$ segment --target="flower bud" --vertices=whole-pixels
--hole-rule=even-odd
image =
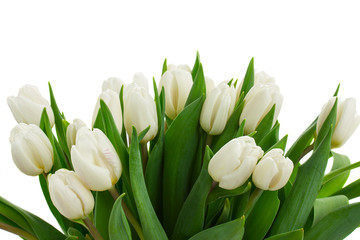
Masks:
[[[169,118],[174,119],[183,109],[190,91],[193,83],[191,74],[184,70],[176,69],[174,70],[168,70],[163,74],[159,83],[159,92],[163,86],[164,87],[165,93],[165,113]]]
[[[71,124],[67,127],[66,134],[67,144],[69,149],[71,149],[72,145],[75,145],[76,143],[76,136],[79,129],[83,127],[86,127],[86,124],[80,119],[74,119],[72,124]]]
[[[73,146],[71,150],[71,156],[74,169],[87,187],[92,190],[97,191],[102,191],[110,189],[120,179],[122,168],[121,163],[116,151],[112,144],[102,131],[95,129],[92,131],[84,127],[79,129],[76,138],[76,145]]]
[[[133,78],[132,83],[136,83],[138,86],[142,87],[148,91],[149,91],[149,89],[148,85],[149,81],[147,77],[141,72],[138,72],[134,74]]]
[[[188,72],[191,73],[191,68],[186,64],[174,65],[176,64],[168,64],[167,67],[167,71],[179,70],[183,70]]]
[[[201,126],[209,135],[216,135],[221,134],[224,129],[226,125],[227,121],[233,112],[235,104],[235,99],[236,95],[234,87],[231,87],[224,83],[217,86],[219,87],[214,88],[206,98],[201,110],[200,121]]]
[[[118,129],[119,133],[121,133],[122,129],[122,115],[119,94],[112,90],[108,89],[100,94],[96,103],[95,108],[93,114],[92,122],[92,126],[94,125],[100,106],[100,99],[102,99],[106,104],[110,110],[111,113],[114,119],[116,125]]]
[[[360,116],[356,112],[356,100],[353,98],[348,98],[344,100],[338,99],[337,110],[337,115],[335,127],[334,131],[332,136],[331,143],[332,148],[336,148],[340,147],[345,144],[345,143],[351,136],[359,125],[360,121]],[[322,126],[330,112],[335,102],[336,97],[332,97],[323,107],[317,121],[316,131],[316,135],[318,134]]]
[[[209,163],[208,170],[209,174],[215,181],[219,182],[219,187],[230,190],[234,189],[244,184],[251,175],[255,167],[258,160],[262,157],[263,153],[262,149],[256,145],[254,139],[247,136],[237,138],[233,139],[224,145],[212,158]]]
[[[275,104],[275,110],[274,117],[272,125],[274,125],[277,120],[283,101],[283,97],[280,93],[279,87],[275,83],[273,78],[271,78],[265,73],[261,72],[256,74],[256,78],[254,86],[250,90],[245,97],[245,105],[240,117],[239,124],[245,119],[246,119],[244,130],[245,134],[252,133]]]
[[[124,83],[120,78],[112,77],[110,78],[109,78],[103,82],[102,89],[103,92],[109,89],[114,91],[119,94],[120,94],[121,87],[125,84]]]
[[[136,129],[138,133],[144,130],[149,126],[151,126],[147,133],[141,141],[141,143],[145,143],[153,139],[156,135],[158,131],[158,122],[157,117],[156,106],[154,101],[151,97],[149,93],[143,88],[134,83],[127,86],[126,92],[124,100],[124,121],[125,129],[130,137],[132,133],[132,127],[133,125]]]
[[[54,205],[60,213],[68,219],[75,220],[84,218],[92,212],[94,207],[94,200],[93,196],[91,192],[83,183],[75,172],[64,169],[58,169],[55,173],[48,176],[48,180],[50,197]]]
[[[256,166],[252,176],[252,179],[255,186],[261,189],[266,190],[274,191],[284,187],[288,181],[292,173],[293,167],[293,163],[290,159],[283,157],[283,150],[279,149],[273,149],[266,153]]]
[[[41,116],[44,108],[46,108],[47,115],[48,115],[51,126],[55,125],[54,124],[54,115],[49,103],[40,93],[37,87],[32,85],[25,85],[19,89],[18,95],[17,97],[11,96],[7,98],[7,102],[15,118],[18,123],[34,124],[38,126],[40,125]]]
[[[206,93],[206,95],[207,97],[214,88],[215,88],[215,84],[213,80],[214,79],[209,78],[211,77],[205,76]]]
[[[28,125],[24,123],[20,123],[12,129],[9,140],[11,144],[11,149],[13,161],[20,171],[27,175],[36,176],[44,172],[46,173],[50,171],[53,165],[53,151],[52,146],[48,138],[42,130],[37,126],[33,124]]]

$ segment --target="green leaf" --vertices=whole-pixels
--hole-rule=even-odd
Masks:
[[[342,189],[333,194],[334,195],[344,195],[349,199],[353,199],[360,196],[360,179],[359,179],[354,182],[348,185]]]
[[[279,148],[283,150],[284,152],[286,147],[288,136],[289,135],[285,135],[285,136],[272,146],[266,151],[269,151],[275,148]]]
[[[323,217],[337,209],[341,207],[345,206],[349,204],[349,201],[346,196],[340,195],[336,196],[329,197],[316,199],[314,205],[314,216],[312,225],[314,226],[316,223],[320,221]]]
[[[245,230],[244,239],[255,240],[259,239],[260,240],[264,239],[274,220],[278,210],[280,203],[277,191],[264,191],[256,203],[248,217],[245,222]]]
[[[167,60],[166,57],[163,64],[162,72],[161,76],[162,75],[167,71]]]
[[[250,191],[248,191],[243,194],[236,196],[232,197],[231,215],[231,219],[236,219],[244,215],[245,211],[250,195]]]
[[[350,165],[343,167],[342,167],[331,172],[325,175],[323,179],[323,184],[325,184],[332,179],[350,170],[360,167],[360,161],[355,163],[354,163]]]
[[[121,86],[121,87],[119,96],[120,100],[122,119],[124,119],[124,102],[123,98],[124,90],[124,85]],[[127,137],[126,130],[124,125],[124,121],[122,121],[122,128],[121,135],[124,145],[127,146]]]
[[[207,196],[210,190],[213,181],[208,172],[208,165],[210,160],[213,155],[210,148],[206,147],[203,166],[201,170],[200,174],[195,183],[189,195],[183,205],[176,223],[173,235],[172,236],[172,240],[184,240],[188,239],[192,236],[199,232],[203,229],[205,215],[206,203]]]
[[[207,208],[205,222],[205,229],[214,226],[212,225],[216,225],[217,220],[221,214],[223,210],[225,202],[225,198],[221,198],[209,204]]]
[[[230,209],[231,207],[230,202],[228,198],[225,198],[225,202],[221,213],[215,225],[223,224],[223,223],[227,222],[230,217],[230,213],[231,209]]]
[[[271,235],[274,235],[295,230],[303,227],[310,213],[319,190],[326,167],[330,151],[330,146],[332,133],[330,128],[329,131],[317,149],[313,153],[311,157],[302,165],[299,168],[296,179],[284,203],[281,207],[272,227],[271,231]],[[336,118],[336,115],[331,116]]]
[[[256,143],[259,143],[269,132],[272,128],[273,126],[273,122],[275,111],[275,103],[272,108],[270,110],[265,116],[256,128],[256,130],[255,128],[256,133],[253,138],[255,139]]]
[[[112,240],[131,240],[131,231],[129,225],[122,207],[122,198],[124,195],[123,193],[115,202],[113,208],[112,208],[109,220],[109,239]]]
[[[343,239],[347,236],[353,231],[360,225],[360,203],[355,203],[340,208],[330,213],[325,216],[307,232],[305,232],[305,240],[339,240]]]
[[[192,103],[201,97],[206,96],[206,89],[205,78],[203,70],[202,64],[200,63],[198,71],[196,75],[191,89],[186,102],[185,107]]]
[[[253,86],[254,84],[254,59],[253,57],[249,63],[244,79],[243,84],[241,89],[241,93],[245,92],[244,93],[244,96],[246,96],[246,95]]]
[[[109,220],[111,212],[112,209],[114,204],[114,200],[109,191],[104,191],[100,192],[96,192],[95,200],[94,217],[94,225],[98,230],[102,237],[103,236],[104,240],[108,240],[109,238],[109,231],[108,233],[109,225]]]
[[[331,195],[341,189],[345,184],[350,174],[350,170],[348,170],[327,181],[327,182],[323,184],[321,189],[318,195],[318,198],[325,197],[327,197]],[[351,165],[350,159],[347,156],[333,152],[332,151],[333,159],[333,163],[331,171],[332,172],[338,169]]]
[[[189,239],[190,240],[203,240],[216,239],[237,240],[242,239],[244,232],[244,227],[245,217],[242,217],[235,220],[204,230]]]
[[[261,140],[258,145],[259,146],[263,149],[263,150],[265,153],[268,149],[279,141],[279,137],[280,125],[277,121],[273,128],[261,139]]]
[[[296,230],[280,234],[272,236],[269,237],[264,240],[303,240],[304,235],[304,231],[303,229],[299,229],[297,230]]]
[[[85,240],[85,238],[81,232],[74,228],[70,227],[67,231],[67,232],[68,237],[65,239],[83,240]]]
[[[218,186],[212,190],[210,194],[208,195],[207,202],[209,204],[221,198],[223,198],[241,195],[241,194],[245,193],[251,189],[251,184],[252,183],[248,182],[237,188],[232,190],[228,190],[218,187]]]
[[[196,54],[196,59],[191,73],[192,75],[192,79],[195,80],[196,75],[198,71],[200,64],[200,56],[198,50]]]
[[[201,97],[185,108],[175,119],[165,134],[164,151],[163,199],[164,220],[165,218],[164,227],[167,232],[170,236],[175,225],[178,214],[190,190],[190,185],[192,174],[193,163],[196,156],[198,146],[199,134],[199,120],[201,109],[204,99],[205,98]]]
[[[139,147],[139,142],[136,130],[133,126],[130,148],[130,154],[129,158],[131,159],[129,168],[130,172],[130,176],[131,184],[134,195],[136,205],[139,215],[145,239],[150,240],[152,239],[157,240],[167,239],[166,233],[163,229],[159,220],[156,215],[154,208],[153,208],[146,188],[142,166],[142,162]]]

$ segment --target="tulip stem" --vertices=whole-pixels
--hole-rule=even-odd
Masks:
[[[213,135],[207,134],[205,146],[207,146],[211,147],[212,139],[213,139]]]
[[[141,143],[141,153],[143,168],[143,172],[145,173],[147,163],[148,159],[148,156],[147,143],[143,143],[142,145]]]
[[[309,145],[307,148],[305,148],[299,159],[299,161],[311,151],[314,149],[314,144]]]
[[[139,223],[130,210],[124,201],[122,201],[121,204],[126,217],[132,225],[141,240],[145,239],[143,234],[142,229]],[[114,198],[115,202],[116,200],[120,195],[116,189],[114,185],[109,191],[112,196]]]
[[[4,223],[0,222],[0,229],[2,229],[9,232],[17,235],[27,240],[36,240],[38,239],[31,234],[23,230],[12,226]]]
[[[92,221],[87,217],[83,219],[82,220],[87,227],[91,235],[93,236],[94,240],[104,240],[102,236],[100,234],[97,229],[94,225]]]
[[[260,197],[262,195],[263,191],[262,189],[256,188],[252,193],[246,206],[245,211],[245,218],[247,218],[255,205]]]

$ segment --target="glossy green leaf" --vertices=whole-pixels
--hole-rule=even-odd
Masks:
[[[199,232],[203,229],[205,215],[206,203],[207,196],[210,190],[213,181],[211,177],[208,172],[208,165],[210,160],[213,155],[209,147],[206,147],[203,166],[201,170],[200,174],[196,181],[187,198],[183,205],[176,223],[172,237],[172,240],[184,240],[188,239],[192,236]]]
[[[201,97],[188,106],[177,116],[168,129],[165,135],[164,150],[163,201],[164,221],[164,228],[169,235],[171,234],[175,225],[178,214],[190,190],[190,185],[192,174],[193,163],[197,153],[199,136],[199,121],[201,109],[204,99],[205,98]]]
[[[206,96],[206,89],[205,78],[203,70],[202,64],[200,63],[198,71],[196,75],[191,89],[188,96],[187,100],[185,104],[185,107],[192,103],[198,99],[202,97]]]
[[[272,128],[261,140],[258,144],[263,150],[265,152],[272,146],[278,142],[279,141],[279,137],[280,125],[277,121],[276,123]]]
[[[251,184],[252,183],[248,182],[237,188],[232,190],[228,190],[218,187],[218,186],[214,188],[208,196],[207,201],[208,205],[209,204],[214,201],[220,199],[218,198],[223,198],[241,195],[241,194],[245,193],[251,189]]]
[[[162,76],[167,70],[167,59],[165,58],[163,65],[162,72]]]
[[[305,232],[304,240],[339,240],[343,239],[347,236],[353,231],[360,225],[360,203],[355,203],[340,208],[330,213],[325,216],[307,232]]]
[[[242,239],[244,233],[244,229],[245,217],[241,217],[232,221],[210,228],[200,232],[194,236],[189,239],[190,240],[203,240],[216,239],[237,240]]]
[[[304,235],[304,231],[303,229],[299,229],[297,230],[296,230],[280,234],[268,237],[269,238],[265,238],[265,240],[303,240]]]
[[[196,59],[191,73],[192,75],[192,79],[195,80],[195,78],[200,66],[200,56],[198,50],[196,54]]]
[[[159,220],[156,215],[154,208],[153,208],[146,188],[143,171],[142,164],[141,156],[139,148],[139,142],[136,130],[133,126],[130,148],[129,153],[129,158],[131,159],[129,167],[131,184],[135,200],[136,205],[140,219],[145,239],[150,240],[152,239],[157,240],[167,239],[166,233],[163,229]]]
[[[256,133],[253,138],[255,139],[256,143],[260,143],[262,140],[270,131],[272,129],[274,116],[275,112],[275,105],[273,105],[273,106],[270,110],[265,116],[256,128],[256,130],[255,128]]]
[[[341,207],[345,206],[349,204],[349,201],[346,196],[342,195],[337,195],[339,196],[335,196],[329,197],[316,199],[314,203],[314,217],[312,223],[313,226],[318,222],[325,216],[331,212]]]
[[[98,230],[102,237],[103,236],[104,240],[108,240],[109,238],[109,231],[108,233],[109,225],[109,220],[111,212],[112,209],[114,204],[114,200],[110,193],[108,191],[105,191],[101,192],[96,192],[95,198],[94,219],[94,225]]]
[[[360,196],[360,179],[359,179],[354,182],[348,185],[342,189],[333,194],[334,195],[345,195],[348,199],[352,199],[356,198]]]
[[[244,79],[243,84],[241,89],[241,93],[245,92],[244,93],[244,96],[246,96],[246,95],[251,88],[253,87],[254,83],[254,77],[255,73],[254,68],[254,59],[253,57],[249,63]]]
[[[126,217],[122,207],[122,198],[124,195],[123,193],[115,202],[111,211],[110,217],[109,220],[109,239],[112,240],[130,240],[132,239],[131,235],[131,231]]]

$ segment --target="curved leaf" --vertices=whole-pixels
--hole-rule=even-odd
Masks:
[[[112,240],[131,240],[131,231],[126,217],[121,204],[122,204],[122,198],[124,195],[123,193],[115,202],[113,208],[112,208],[109,220],[109,239]]]
[[[269,237],[264,240],[302,240],[304,236],[304,230],[302,229],[298,229],[293,231],[280,234],[272,236]]]

